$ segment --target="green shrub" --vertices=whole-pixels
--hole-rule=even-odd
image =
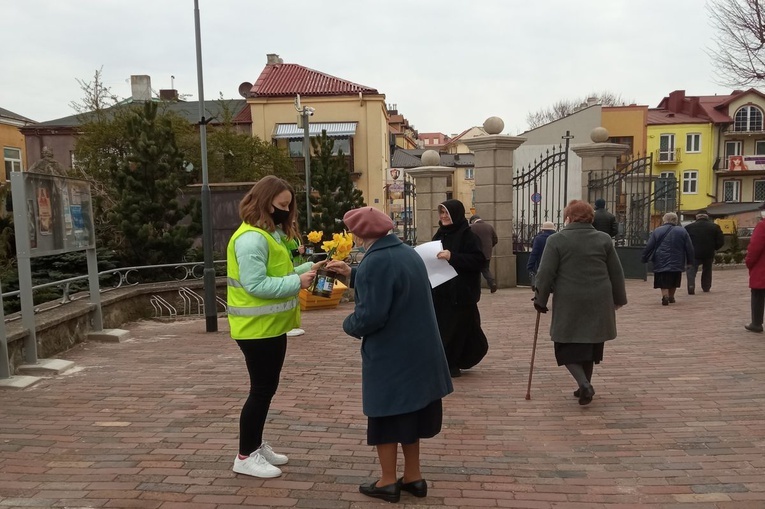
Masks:
[[[729,264],[732,262],[733,258],[733,257],[732,253],[731,253],[725,252],[727,253],[723,253],[723,260],[725,264]]]
[[[714,262],[717,264],[722,264],[723,262],[723,253],[715,253],[714,258]]]
[[[746,252],[742,251],[738,251],[738,252],[733,253],[733,259],[735,263],[740,264],[744,260]]]

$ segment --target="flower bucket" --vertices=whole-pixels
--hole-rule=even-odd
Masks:
[[[332,296],[328,298],[315,296],[308,289],[302,289],[299,293],[298,297],[300,305],[302,311],[321,309],[328,309],[337,307],[343,295],[347,289],[346,285],[339,281],[336,281],[332,291]]]

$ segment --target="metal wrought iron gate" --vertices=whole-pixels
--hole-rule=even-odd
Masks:
[[[404,176],[404,189],[403,198],[404,204],[402,213],[403,229],[403,241],[407,244],[412,246],[416,245],[417,236],[416,227],[416,190],[415,181],[413,177],[405,173]]]

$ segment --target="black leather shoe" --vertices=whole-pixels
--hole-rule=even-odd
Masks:
[[[397,483],[401,490],[405,491],[410,493],[416,497],[422,498],[427,496],[427,485],[426,480],[422,479],[408,483],[403,483],[403,477],[397,480]]]
[[[579,405],[588,405],[592,400],[595,393],[594,388],[590,384],[586,384],[588,385],[581,386],[579,392],[580,392],[579,397]]]
[[[694,295],[695,293],[695,288],[693,287],[689,287],[688,290],[688,295]]]
[[[578,389],[573,392],[573,396],[576,398],[579,398],[581,391],[582,390]]]
[[[668,297],[668,302],[671,304],[676,302],[674,297]]]
[[[751,332],[760,333],[764,332],[763,331],[763,327],[758,325],[750,324],[745,326],[745,329]]]
[[[401,488],[398,483],[394,483],[381,487],[377,487],[377,480],[369,484],[359,486],[359,492],[367,496],[384,500],[393,503],[397,503],[400,499]]]
[[[450,376],[453,378],[461,377],[462,375],[460,368],[450,368]]]

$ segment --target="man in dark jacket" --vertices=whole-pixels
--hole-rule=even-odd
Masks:
[[[490,262],[492,255],[493,247],[498,243],[498,238],[494,229],[491,224],[485,222],[477,215],[473,215],[470,219],[471,230],[480,240],[482,250],[486,259],[481,271],[482,274],[490,288],[491,293],[495,293],[497,290],[496,280],[490,270]]]
[[[593,224],[595,229],[609,234],[613,239],[618,233],[618,226],[617,221],[614,215],[605,209],[605,199],[600,198],[595,201],[595,210]]]
[[[723,246],[724,238],[721,228],[710,220],[706,210],[701,210],[696,215],[696,221],[685,227],[689,234],[693,245],[695,257],[694,261],[687,270],[687,286],[689,295],[693,295],[695,291],[695,281],[699,266],[702,265],[701,286],[704,292],[710,292],[712,281],[712,268],[715,252]]]

